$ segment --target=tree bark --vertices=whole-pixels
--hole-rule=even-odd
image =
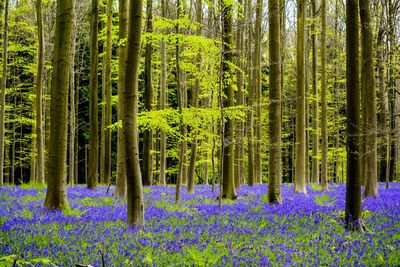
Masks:
[[[128,225],[134,227],[142,227],[144,224],[144,209],[142,183],[142,179],[140,169],[138,150],[138,130],[137,126],[138,102],[138,80],[140,57],[141,36],[142,28],[142,14],[143,0],[129,0],[129,18],[128,31],[125,85],[124,87],[122,108],[123,116],[123,133],[125,144],[125,167],[127,182],[127,201],[128,205],[127,210],[128,214],[127,221]]]
[[[44,56],[44,49],[43,30],[42,7],[42,0],[37,0],[36,7],[37,18],[38,38],[38,60],[36,82],[36,146],[37,160],[36,177],[38,182],[44,183],[45,180],[44,175],[44,154],[43,131],[43,104],[42,106],[43,98],[43,72],[44,66],[43,62]]]
[[[364,157],[365,163],[365,179],[364,177],[365,184],[364,197],[375,197],[378,195],[377,180],[377,130],[376,103],[376,98],[374,73],[373,64],[373,36],[371,27],[370,6],[369,0],[360,0],[360,7],[361,28],[362,36],[362,65],[361,80],[364,85],[365,91],[364,106],[366,107],[365,111],[366,131],[365,141],[366,153]]]
[[[222,104],[224,108],[234,107],[234,95],[231,65],[233,64],[233,56],[232,52],[233,40],[232,35],[233,31],[232,22],[232,3],[227,3],[226,1],[222,1],[222,39],[223,43],[222,60],[222,83],[225,96]],[[222,153],[223,162],[222,177],[223,181],[222,186],[222,197],[232,199],[236,198],[236,192],[234,184],[234,119],[227,117],[223,125],[224,131]]]
[[[4,166],[4,147],[5,125],[5,98],[7,82],[7,69],[8,47],[8,27],[9,5],[9,0],[5,0],[4,17],[3,41],[2,62],[2,74],[0,84],[0,140],[2,140],[0,143],[0,186],[3,186],[4,180],[4,172],[3,174]]]
[[[87,182],[87,186],[89,189],[93,189],[97,187],[98,183],[98,144],[99,140],[98,133],[98,0],[92,0],[91,11],[92,15],[91,24],[91,32],[90,43],[91,57],[90,62],[89,101],[89,161]]]
[[[319,150],[319,145],[318,124],[319,116],[318,112],[319,106],[318,99],[317,74],[317,45],[316,20],[317,4],[317,0],[312,0],[312,16],[314,20],[312,24],[311,34],[312,50],[312,108],[313,112],[312,117],[312,177],[311,179],[312,183],[319,183],[319,162],[318,158]],[[323,38],[321,35],[321,44]],[[321,51],[321,57],[323,54]],[[323,72],[322,68],[320,72]],[[321,6],[322,8],[322,1]]]
[[[297,83],[296,106],[296,151],[295,174],[295,180],[294,193],[306,193],[305,181],[306,170],[305,172],[306,151],[305,120],[305,74],[304,70],[305,62],[305,42],[304,38],[305,26],[305,16],[306,0],[297,0],[297,53],[296,57],[297,67]]]
[[[112,124],[112,83],[111,70],[112,48],[112,29],[113,7],[113,0],[107,0],[107,9],[106,13],[107,17],[106,30],[106,44],[105,51],[106,49],[105,60],[105,80],[104,84],[105,86],[105,90],[106,102],[104,111],[105,113],[105,124],[103,129],[104,133],[104,143],[105,141],[104,150],[104,165],[100,167],[103,168],[104,180],[103,182],[107,185],[111,184],[110,183],[111,171],[111,128],[108,127]]]
[[[254,158],[255,165],[254,172],[256,182],[262,184],[262,164],[261,141],[261,123],[262,119],[261,114],[261,104],[262,98],[261,73],[261,53],[262,31],[261,23],[262,21],[262,10],[263,4],[262,0],[257,0],[256,9],[255,35],[255,48],[254,65],[255,71],[254,77],[255,82],[254,86],[255,92],[255,100],[256,104],[255,111],[255,123],[254,128],[255,142],[254,151],[255,149]]]
[[[126,40],[128,32],[128,0],[119,0],[119,44],[120,42],[119,51],[119,70],[118,93],[118,119],[119,121],[123,120],[122,107],[124,100],[124,88],[126,81],[126,74],[125,76],[127,53],[127,45]],[[122,128],[118,128],[117,147],[117,176],[115,194],[116,197],[125,197],[126,195],[127,185],[125,169],[125,146]]]
[[[187,189],[188,193],[193,194],[194,192],[195,177],[197,146],[198,141],[195,135],[191,144],[191,151],[189,168],[188,173],[188,184]],[[196,20],[199,25],[197,29],[196,35],[201,37],[202,31],[202,0],[196,0]],[[198,108],[198,96],[200,88],[200,80],[198,76],[195,80],[195,84],[193,88],[192,95],[192,102],[191,104],[193,108]],[[196,66],[199,72],[201,71],[201,64],[202,58],[200,50],[197,55],[197,59]]]
[[[76,22],[75,9],[73,13],[72,24],[72,32],[71,49],[71,53],[69,85],[69,101],[70,105],[69,116],[69,151],[68,170],[69,185],[73,186],[75,181],[75,175],[78,175],[74,172],[75,168],[75,136],[76,128],[75,130],[76,125],[75,110],[75,60],[76,48],[75,50],[76,42]]]
[[[328,190],[328,143],[327,120],[328,122],[327,115],[327,100],[326,93],[327,89],[326,80],[326,0],[321,0],[321,11],[322,9],[321,18],[321,26],[322,30],[321,35],[321,93],[322,115],[321,121],[322,145],[322,150],[321,173],[321,184],[323,190]]]
[[[347,98],[347,169],[346,198],[345,219],[347,228],[352,229],[361,229],[361,198],[360,155],[359,133],[360,125],[360,105],[359,60],[359,31],[358,20],[359,16],[358,7],[358,0],[346,0],[346,76]]]
[[[66,181],[65,179],[66,171],[68,124],[68,108],[69,76],[71,56],[72,22],[74,6],[74,0],[57,0],[57,12],[54,52],[51,95],[50,118],[50,136],[49,147],[48,170],[48,184],[45,202],[46,209],[53,210],[67,208],[68,204],[66,194]]]
[[[144,96],[144,104],[145,110],[149,112],[152,110],[153,92],[152,69],[152,53],[153,49],[152,42],[152,37],[148,37],[145,50],[145,68],[144,79],[145,83]],[[144,185],[152,185],[153,175],[153,158],[152,154],[153,146],[153,131],[150,129],[148,129],[143,132],[143,159],[142,164],[143,168],[142,175]],[[153,31],[153,25],[152,4],[153,0],[147,0],[147,9],[146,32],[151,35]]]
[[[269,184],[268,189],[269,203],[273,204],[281,202],[281,181],[282,177],[281,164],[282,157],[281,152],[281,116],[282,112],[281,101],[282,101],[281,97],[282,93],[281,88],[281,52],[280,47],[281,43],[280,16],[280,0],[269,0],[268,5],[269,15],[268,19],[270,28],[269,31],[269,62],[270,66],[269,89],[269,96],[270,100],[269,109],[269,162]]]
[[[163,110],[166,108],[167,100],[167,76],[166,47],[166,43],[164,39],[162,39],[160,44],[161,62],[160,88],[160,109]],[[166,155],[167,137],[165,131],[161,130],[160,133],[160,164],[159,185],[166,186]],[[161,0],[161,16],[166,19],[167,0]]]

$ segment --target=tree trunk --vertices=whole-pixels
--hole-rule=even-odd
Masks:
[[[138,130],[137,126],[138,102],[138,80],[140,57],[141,36],[142,28],[142,14],[143,0],[129,0],[129,15],[127,50],[125,82],[122,107],[123,117],[123,134],[125,142],[125,166],[127,182],[127,201],[128,205],[127,210],[128,214],[127,221],[128,225],[134,227],[138,226],[141,227],[144,225],[144,209],[142,183],[142,179],[140,169],[138,150]]]
[[[312,139],[312,177],[311,179],[312,183],[319,183],[319,162],[318,158],[319,150],[319,145],[318,124],[319,116],[318,111],[319,107],[318,98],[317,75],[317,45],[316,20],[315,22],[317,9],[316,7],[317,5],[317,0],[312,0],[312,16],[314,20],[312,24],[311,34],[312,34],[311,40],[312,44],[312,104],[312,108],[313,112],[312,117],[312,134],[313,132]],[[321,43],[322,41],[322,35],[321,37]],[[321,52],[321,57],[323,54]]]
[[[104,146],[104,166],[100,166],[103,168],[104,180],[103,182],[107,185],[111,184],[110,183],[111,171],[111,128],[108,127],[112,124],[112,83],[111,70],[112,48],[112,29],[113,7],[113,0],[107,0],[107,7],[106,40],[106,44],[105,51],[106,49],[105,60],[105,90],[106,102],[104,112],[105,110],[105,126],[103,130],[104,132],[105,145]]]
[[[327,100],[326,93],[327,89],[326,80],[326,0],[321,0],[321,11],[322,9],[321,18],[321,29],[322,27],[321,36],[321,93],[322,115],[321,121],[322,145],[322,150],[321,173],[321,184],[323,190],[328,190],[328,143],[327,120],[328,122],[327,115]]]
[[[306,170],[305,172],[306,151],[305,120],[305,74],[304,70],[305,62],[305,44],[304,40],[305,24],[305,16],[306,0],[297,0],[297,61],[297,83],[296,106],[296,151],[295,174],[295,182],[294,193],[306,193],[305,181]]]
[[[361,229],[361,198],[360,155],[359,135],[360,121],[360,100],[359,77],[359,31],[358,20],[359,16],[358,9],[358,0],[346,0],[346,76],[347,98],[347,172],[346,195],[346,204],[345,215],[346,227],[349,229]]]
[[[127,44],[124,40],[127,38],[128,30],[128,0],[119,0],[119,44],[120,42],[119,51],[119,70],[118,93],[118,119],[119,121],[123,120],[122,110],[122,106],[124,102],[123,95],[124,97],[124,88],[126,81],[125,71],[126,71],[127,48]],[[117,147],[117,176],[115,194],[116,197],[125,197],[126,195],[127,185],[125,169],[125,146],[122,128],[118,128]]]
[[[150,112],[152,109],[153,94],[152,67],[152,53],[153,49],[152,42],[152,38],[148,37],[145,50],[145,69],[144,78],[145,82],[144,99],[144,106],[146,111]],[[153,149],[153,131],[150,129],[148,129],[143,132],[143,159],[142,163],[143,168],[142,175],[144,185],[152,185],[153,175],[153,157],[151,153]],[[147,0],[147,9],[146,32],[151,35],[153,31],[153,25],[152,4],[153,0]]]
[[[262,29],[261,25],[262,21],[262,9],[263,5],[262,0],[257,0],[256,11],[255,34],[255,49],[254,64],[255,72],[254,76],[255,84],[254,88],[255,90],[255,99],[256,103],[255,112],[255,127],[254,125],[255,144],[254,148],[255,152],[254,154],[255,158],[254,160],[255,164],[254,173],[256,182],[262,184],[262,164],[261,141],[261,123],[262,119],[261,114],[262,89],[261,82],[261,51],[262,33]]]
[[[377,58],[378,82],[378,113],[377,111],[378,139],[379,143],[377,152],[378,152],[378,175],[380,183],[386,181],[387,158],[388,146],[387,117],[388,109],[386,97],[385,82],[384,54],[385,53],[384,42],[384,22],[385,16],[383,8],[380,17],[380,22],[377,39]]]
[[[48,184],[45,202],[46,209],[53,210],[67,208],[68,204],[66,194],[66,182],[65,177],[66,173],[68,122],[68,108],[69,76],[71,56],[72,22],[74,8],[74,0],[57,0],[57,10],[55,34],[54,54],[52,78],[50,117],[50,133],[48,167]]]
[[[91,11],[92,15],[91,24],[90,51],[91,49],[90,70],[89,93],[89,161],[87,182],[87,186],[89,189],[93,189],[97,187],[98,183],[98,143],[99,139],[98,134],[98,0],[92,0]]]
[[[232,35],[233,31],[232,26],[232,3],[228,3],[222,0],[222,39],[223,43],[222,60],[222,83],[225,96],[222,104],[224,108],[234,107],[234,95],[231,65],[233,64],[233,56],[232,52],[233,40]],[[224,123],[223,127],[224,127],[223,145],[222,149],[223,161],[222,177],[223,181],[222,186],[222,197],[232,199],[236,198],[236,193],[234,183],[234,120],[228,117]]]
[[[166,108],[167,100],[167,71],[166,48],[166,43],[164,39],[162,39],[160,44],[161,62],[160,88],[160,109],[163,110]],[[160,164],[159,185],[166,186],[166,153],[167,139],[165,131],[161,130],[160,133]],[[166,19],[167,0],[161,0],[161,16]]]
[[[42,0],[37,0],[36,7],[37,18],[38,36],[38,60],[36,82],[36,146],[37,160],[36,177],[38,182],[44,183],[45,180],[44,175],[44,153],[42,117],[43,117],[43,110],[42,106],[43,98],[43,72],[44,66],[43,62],[44,56],[44,48],[43,31],[42,8]]]
[[[237,84],[236,105],[241,106],[245,105],[244,96],[245,96],[243,79],[244,63],[244,57],[243,59],[244,51],[243,47],[244,39],[244,21],[243,4],[243,0],[239,0],[238,12],[240,15],[237,22],[238,23],[236,35],[236,40],[237,60],[236,64],[238,68],[236,72]],[[240,188],[241,184],[244,179],[244,145],[243,141],[244,137],[244,122],[241,120],[239,120],[235,123],[236,127],[236,132],[235,155],[235,168],[234,172],[235,182],[235,189]]]
[[[269,31],[269,61],[270,66],[269,89],[269,96],[270,100],[269,109],[269,171],[269,184],[268,189],[269,203],[273,204],[281,202],[281,181],[282,177],[281,166],[281,162],[282,158],[281,153],[281,116],[282,112],[281,103],[281,74],[281,52],[280,47],[281,43],[280,18],[280,0],[269,0],[268,5],[269,15],[268,19],[270,28]]]
[[[253,186],[255,182],[254,163],[254,154],[253,150],[254,146],[253,125],[253,115],[254,93],[252,63],[252,52],[253,28],[251,20],[251,6],[252,1],[247,0],[246,5],[247,8],[246,17],[249,21],[247,23],[247,39],[246,46],[247,60],[246,65],[248,80],[247,85],[248,97],[247,104],[249,108],[246,127],[247,129],[247,149],[248,163],[247,167],[248,175],[248,185]]]
[[[177,38],[176,43],[175,51],[176,79],[176,87],[178,98],[179,112],[180,120],[179,125],[180,123],[180,147],[178,167],[177,177],[176,181],[176,185],[175,202],[178,202],[180,199],[180,191],[184,173],[184,168],[185,150],[186,143],[184,139],[185,128],[183,124],[183,114],[184,100],[183,102],[184,97],[183,90],[181,87],[181,82],[180,78],[181,74],[180,65],[180,61],[179,57],[180,53],[179,41]],[[180,0],[177,0],[177,20],[179,21],[180,18],[181,6]],[[179,22],[176,26],[176,34],[179,35]]]
[[[69,101],[70,105],[69,116],[69,148],[68,173],[69,183],[72,187],[74,184],[75,176],[78,173],[74,173],[75,167],[74,165],[75,161],[75,136],[76,128],[75,130],[76,125],[75,110],[75,60],[76,48],[75,50],[76,42],[76,19],[75,12],[73,12],[72,25],[71,53],[69,85]]]
[[[5,124],[5,98],[7,82],[7,75],[8,41],[8,26],[9,4],[9,0],[5,0],[4,17],[3,43],[2,60],[2,74],[0,82],[0,140],[2,140],[0,143],[0,186],[3,186],[4,180],[4,176],[3,172],[4,168],[4,144],[5,128],[4,130]]]
[[[377,180],[377,141],[376,136],[377,129],[376,106],[376,98],[373,62],[373,36],[371,26],[369,0],[362,0],[360,3],[361,30],[362,34],[362,67],[361,80],[364,84],[365,91],[364,106],[367,107],[365,115],[366,117],[366,145],[365,166],[366,170],[365,185],[364,196],[369,197],[375,197],[378,195]]]
[[[188,184],[187,189],[188,193],[192,194],[194,193],[195,175],[195,169],[197,149],[197,139],[195,135],[191,144],[191,152],[189,168],[188,175]],[[202,0],[196,0],[196,20],[199,25],[197,29],[196,35],[201,37],[202,31],[202,9],[203,5],[202,4]],[[198,108],[198,96],[200,89],[200,80],[197,76],[195,83],[192,94],[192,102],[191,104],[193,108]],[[197,55],[197,60],[196,64],[199,72],[201,71],[201,64],[202,58],[200,50]]]

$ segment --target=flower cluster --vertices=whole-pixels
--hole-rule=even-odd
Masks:
[[[105,186],[91,191],[82,186],[69,187],[67,192],[71,210],[67,212],[46,212],[43,207],[45,190],[25,189],[18,187],[0,187],[0,258],[10,255],[17,255],[22,259],[46,258],[58,266],[73,266],[78,263],[102,266],[100,252],[104,253],[106,266],[290,266],[294,265],[335,266],[349,265],[360,266],[373,264],[394,266],[400,264],[400,183],[391,183],[389,189],[379,186],[380,197],[364,199],[362,206],[364,223],[369,231],[362,233],[345,231],[343,220],[345,204],[345,185],[331,185],[330,191],[324,192],[308,187],[308,195],[293,193],[293,186],[286,184],[282,185],[283,202],[278,205],[269,205],[265,195],[268,191],[266,185],[242,186],[237,192],[239,198],[234,201],[223,201],[222,209],[218,207],[217,192],[211,193],[211,186],[196,186],[196,193],[190,196],[183,187],[181,200],[178,204],[174,203],[175,187],[145,187],[145,216],[146,226],[143,230],[127,229],[125,222],[127,214],[125,200],[115,199]]]

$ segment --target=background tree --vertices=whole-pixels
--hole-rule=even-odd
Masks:
[[[270,26],[269,33],[269,51],[270,73],[269,85],[270,85],[269,95],[270,99],[269,110],[269,138],[270,142],[269,155],[269,183],[268,190],[269,202],[272,204],[281,202],[281,192],[280,188],[281,184],[281,115],[282,111],[281,106],[281,84],[280,86],[281,78],[281,55],[280,44],[281,40],[280,19],[280,0],[271,0],[267,2],[269,11],[268,20]]]
[[[232,16],[232,3],[225,0],[222,0],[222,42],[223,40],[222,48],[222,83],[224,95],[225,95],[222,104],[225,110],[234,106],[234,99],[233,80],[231,79],[232,73],[231,65],[233,64],[233,60],[232,47],[233,43]],[[222,153],[223,157],[222,168],[222,178],[223,182],[222,191],[222,197],[231,199],[236,198],[236,192],[234,184],[234,120],[229,115],[224,118],[223,142]]]
[[[306,153],[305,118],[305,74],[304,70],[305,62],[305,41],[304,37],[305,27],[305,16],[306,0],[297,0],[297,37],[296,60],[297,68],[296,66],[297,80],[296,109],[296,154],[295,177],[295,184],[294,191],[297,193],[306,193],[306,171],[305,169]]]
[[[127,49],[127,45],[126,40],[128,32],[128,16],[129,4],[128,0],[121,0],[119,3],[119,67],[118,72],[119,76],[118,85],[118,120],[123,120],[122,107],[122,103],[124,103],[124,88],[126,81],[126,69]],[[117,173],[116,188],[115,193],[117,197],[122,197],[126,196],[126,183],[125,160],[125,146],[123,132],[122,128],[118,128],[117,147]]]
[[[370,197],[375,197],[378,195],[377,182],[377,142],[376,138],[377,134],[376,99],[374,72],[373,55],[373,37],[371,25],[370,9],[368,0],[361,0],[360,5],[361,31],[362,35],[362,63],[361,80],[363,84],[364,92],[365,96],[363,105],[365,106],[365,122],[366,132],[365,141],[366,155],[364,155],[365,165],[365,188],[364,195]]]
[[[0,186],[3,186],[4,180],[4,145],[5,119],[5,100],[7,81],[7,76],[8,42],[8,26],[9,4],[9,0],[5,0],[5,3],[2,1],[1,6],[5,5],[4,10],[4,28],[2,37],[3,41],[2,50],[2,72],[0,84],[0,140],[2,141],[0,144]],[[0,10],[1,11],[2,7]]]
[[[90,48],[91,55],[90,64],[90,78],[89,89],[90,93],[89,100],[89,125],[90,129],[89,134],[89,163],[88,168],[89,168],[87,180],[87,186],[92,189],[97,187],[98,181],[98,112],[98,0],[91,0],[91,15]]]

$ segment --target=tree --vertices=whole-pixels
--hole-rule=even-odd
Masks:
[[[144,79],[145,83],[144,94],[144,105],[146,111],[152,111],[153,93],[152,68],[152,53],[153,49],[151,37],[148,37],[145,50],[145,70]],[[143,169],[143,185],[152,185],[153,175],[153,158],[152,154],[153,146],[153,131],[150,129],[146,129],[143,134],[143,159],[142,163]],[[147,13],[146,28],[146,32],[150,34],[153,32],[153,14],[152,0],[147,0]]]
[[[188,173],[188,184],[187,189],[188,193],[194,193],[195,175],[195,170],[197,147],[197,139],[194,135],[194,139],[191,144],[191,148],[190,161]],[[196,0],[196,20],[199,25],[198,26],[196,34],[197,36],[201,36],[202,30],[202,0]],[[192,92],[191,106],[194,108],[198,108],[198,96],[200,88],[200,78],[196,77],[194,86]],[[197,61],[196,63],[199,73],[201,69],[201,62],[202,58],[200,52],[198,52],[197,57]]]
[[[112,48],[112,29],[113,7],[113,0],[107,0],[107,9],[106,14],[107,18],[106,27],[106,38],[104,75],[105,80],[104,82],[105,88],[103,88],[106,98],[106,102],[104,110],[105,114],[105,127],[101,130],[104,131],[104,165],[100,167],[103,168],[103,181],[106,185],[110,184],[111,168],[111,130],[110,126],[112,122],[111,114],[112,116],[112,83],[111,70]]]
[[[44,66],[43,62],[44,58],[44,47],[43,32],[42,9],[42,0],[37,0],[36,5],[37,20],[38,36],[38,57],[36,83],[36,148],[37,158],[36,177],[38,181],[44,183],[44,154],[43,131],[42,121],[43,111],[42,105],[43,99],[43,70]]]
[[[327,122],[328,124],[327,117],[327,98],[326,93],[327,95],[326,72],[326,0],[321,0],[321,30],[322,28],[321,37],[321,93],[322,115],[321,122],[322,134],[322,149],[321,180],[322,190],[328,190],[328,129]]]
[[[269,109],[269,169],[269,183],[268,190],[269,202],[272,204],[281,202],[281,192],[280,188],[281,184],[281,115],[282,111],[281,106],[281,71],[281,52],[280,47],[281,43],[280,18],[280,0],[269,0],[268,5],[269,15],[268,19],[270,27],[269,32],[269,61],[270,65],[269,90],[269,96],[270,100]]]
[[[365,171],[366,177],[364,178],[365,184],[364,196],[369,197],[375,197],[378,195],[377,182],[377,127],[375,87],[373,57],[373,36],[371,26],[369,0],[360,0],[360,7],[361,28],[362,38],[362,65],[361,80],[363,84],[364,92],[365,96],[363,105],[365,106],[365,119],[366,125],[365,147],[366,149],[364,158],[365,162]]]
[[[45,207],[50,210],[67,208],[68,204],[66,196],[66,182],[65,178],[66,170],[67,146],[68,124],[68,105],[69,77],[71,53],[72,22],[74,6],[74,0],[57,0],[57,15],[55,33],[54,53],[51,95],[50,118],[50,136],[49,147],[48,170],[48,184],[45,202]]]
[[[345,215],[346,227],[350,229],[355,229],[362,230],[361,218],[361,193],[360,160],[359,128],[360,126],[360,100],[359,77],[359,31],[358,20],[359,16],[358,7],[358,0],[346,0],[346,76],[347,98],[347,163],[346,202]]]
[[[140,52],[142,29],[142,14],[143,0],[129,0],[129,11],[127,49],[125,84],[123,94],[122,110],[123,118],[123,133],[125,144],[125,167],[127,183],[127,210],[128,214],[127,221],[128,225],[134,227],[140,227],[144,225],[144,209],[142,183],[142,179],[140,169],[138,150],[138,131],[137,124],[138,102],[138,80],[140,57]]]
[[[232,3],[225,0],[222,0],[222,42],[223,40],[222,48],[222,80],[223,92],[225,96],[222,104],[225,109],[234,106],[234,97],[233,82],[231,78],[232,71],[231,66],[233,63],[233,56],[232,52],[233,40],[232,35],[233,31],[232,22]],[[222,154],[223,158],[222,167],[222,197],[232,199],[236,198],[236,192],[234,184],[234,119],[227,116],[222,127],[224,127],[223,132],[223,141]]]
[[[69,102],[70,106],[69,115],[69,150],[68,157],[69,155],[68,164],[68,176],[70,185],[74,185],[76,173],[75,172],[75,165],[74,167],[75,159],[75,135],[76,131],[75,126],[76,128],[75,97],[75,66],[76,44],[76,8],[73,12],[72,25],[72,29],[71,52],[69,86]]]
[[[318,125],[319,113],[318,111],[319,107],[318,98],[317,75],[317,44],[316,21],[314,21],[313,21],[312,25],[311,34],[312,61],[312,109],[313,111],[312,118],[312,170],[311,181],[314,183],[319,183],[319,167],[320,169],[318,157],[319,151],[319,144]],[[311,0],[312,8],[312,15],[314,20],[316,17],[316,12],[317,0]]]
[[[8,27],[9,5],[9,0],[5,0],[4,15],[4,25],[3,36],[2,67],[2,74],[0,84],[0,138],[1,142],[0,143],[0,186],[3,186],[4,180],[4,147],[5,125],[5,98],[7,82],[7,76],[8,42]]]
[[[237,86],[236,103],[239,107],[245,105],[245,100],[244,79],[243,75],[244,69],[244,36],[245,22],[243,10],[243,0],[239,0],[238,5],[238,13],[236,39],[236,44],[238,53],[237,57],[237,61],[236,65],[238,66],[236,77],[237,75]],[[244,127],[244,121],[239,119],[236,123],[236,133],[235,156],[235,187],[239,188],[244,180]]]
[[[160,47],[161,66],[160,83],[160,95],[159,99],[160,103],[160,109],[162,110],[166,108],[167,96],[167,74],[166,46],[165,39],[162,37]],[[166,151],[167,147],[166,135],[165,131],[161,129],[160,134],[160,164],[159,185],[166,185]],[[167,0],[161,0],[161,15],[164,19],[166,16],[167,4]]]
[[[118,119],[119,121],[123,119],[122,108],[122,103],[124,103],[124,87],[126,82],[126,78],[125,74],[126,70],[127,48],[126,40],[128,32],[128,0],[120,0],[119,3],[119,66],[118,94]],[[122,128],[118,128],[117,145],[117,176],[115,194],[118,197],[126,197],[126,187],[125,156],[125,146],[123,132]]]
[[[89,167],[88,165],[89,170],[88,173],[89,177],[86,177],[87,183],[88,188],[92,189],[97,187],[98,181],[98,120],[98,0],[91,0],[91,12],[92,14],[91,19],[90,47],[91,57],[90,62],[89,101]]]
[[[305,172],[306,150],[305,121],[305,74],[304,70],[305,62],[305,41],[304,37],[305,29],[305,16],[306,0],[297,0],[297,42],[296,55],[297,71],[296,69],[297,77],[296,109],[296,146],[295,179],[294,193],[306,193],[305,181],[306,170]]]
[[[255,142],[254,151],[255,149],[254,158],[255,165],[254,171],[255,179],[257,183],[262,183],[262,165],[261,142],[261,99],[262,95],[261,90],[261,52],[262,30],[261,24],[262,20],[262,7],[263,5],[262,0],[257,0],[256,9],[255,35],[254,68],[254,86],[256,103],[255,114],[255,124],[254,128]]]

